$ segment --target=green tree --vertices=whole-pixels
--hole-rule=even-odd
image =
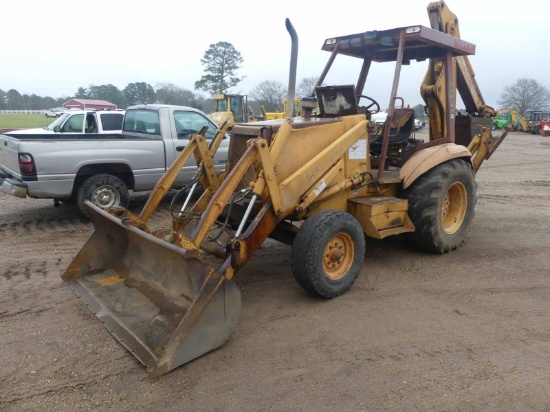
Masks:
[[[89,98],[94,99],[100,100],[104,100],[117,105],[117,107],[123,108],[126,107],[126,102],[124,96],[120,90],[115,86],[111,84],[96,86],[92,84],[89,87],[88,91]]]
[[[156,89],[155,98],[157,102],[164,104],[169,104],[187,106],[202,109],[200,102],[199,102],[196,94],[189,90],[180,88],[171,83],[159,83],[155,85]]]
[[[6,101],[7,109],[14,110],[23,109],[24,107],[24,100],[20,93],[16,90],[15,89],[11,89],[7,91]]]
[[[55,99],[49,96],[45,96],[43,100],[43,109],[47,109],[52,108],[57,106],[56,101]]]
[[[7,109],[7,93],[0,89],[0,109]]]
[[[89,98],[88,90],[86,89],[87,88],[79,87],[74,97],[78,99],[84,99]]]
[[[527,109],[538,110],[544,110],[549,107],[550,97],[550,91],[533,79],[520,78],[511,86],[506,86],[500,100],[498,102],[499,106],[506,108],[511,107],[515,108],[518,112],[525,116]]]
[[[122,92],[124,96],[127,105],[128,105],[155,103],[155,91],[152,86],[144,82],[137,82],[135,83],[130,83],[126,86]]]
[[[300,82],[297,87],[296,93],[296,97],[299,98],[312,96],[313,93],[315,89],[318,79],[318,77],[306,77],[308,78],[303,78]]]
[[[44,98],[35,94],[31,94],[33,95],[30,95],[28,100],[27,107],[28,109],[35,110],[45,109],[44,104]]]
[[[207,74],[203,75],[199,81],[195,82],[195,89],[213,93],[214,94],[227,92],[228,89],[237,85],[242,79],[235,76],[235,72],[239,69],[244,60],[240,54],[231,43],[221,41],[215,44],[211,44],[201,60],[204,70]]]
[[[414,113],[415,118],[424,120],[427,117],[425,111],[425,106],[422,104],[418,104],[413,107]]]
[[[55,103],[49,107],[59,107],[61,106],[68,101],[72,99],[72,97],[67,96],[63,96],[55,99]]]
[[[277,110],[282,110],[282,101],[287,95],[287,89],[280,81],[263,81],[250,92],[250,97],[265,108],[269,113]]]

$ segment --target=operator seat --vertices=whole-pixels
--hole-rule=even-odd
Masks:
[[[399,108],[394,110],[392,119],[385,119],[390,122],[390,131],[388,147],[386,158],[390,161],[386,164],[397,166],[401,166],[410,156],[416,141],[414,137],[414,109]],[[377,158],[381,155],[383,139],[383,133],[384,127],[376,129],[375,133],[370,135],[370,149],[371,155]]]

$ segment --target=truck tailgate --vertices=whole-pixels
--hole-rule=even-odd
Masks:
[[[19,176],[20,173],[18,157],[18,151],[19,145],[17,139],[10,136],[0,135],[0,168],[12,175]]]

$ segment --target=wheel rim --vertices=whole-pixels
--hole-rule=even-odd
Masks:
[[[103,209],[118,206],[120,202],[120,195],[118,191],[111,186],[99,186],[93,193],[91,199],[94,204]]]
[[[454,182],[449,188],[443,200],[441,211],[441,218],[443,229],[447,234],[454,234],[461,226],[465,218],[467,206],[467,193],[466,188],[462,182]]]
[[[341,232],[333,236],[326,245],[323,256],[323,267],[327,277],[333,280],[338,280],[344,277],[347,273],[352,265],[354,256],[354,244],[352,239],[348,234]]]

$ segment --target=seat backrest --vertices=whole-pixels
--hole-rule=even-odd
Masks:
[[[135,130],[137,132],[147,133],[147,132],[144,121],[142,120],[137,120]]]
[[[320,111],[319,117],[337,117],[349,115],[354,115],[359,113],[356,93],[355,92],[355,85],[345,85],[341,86],[336,86],[316,87],[315,90]]]

